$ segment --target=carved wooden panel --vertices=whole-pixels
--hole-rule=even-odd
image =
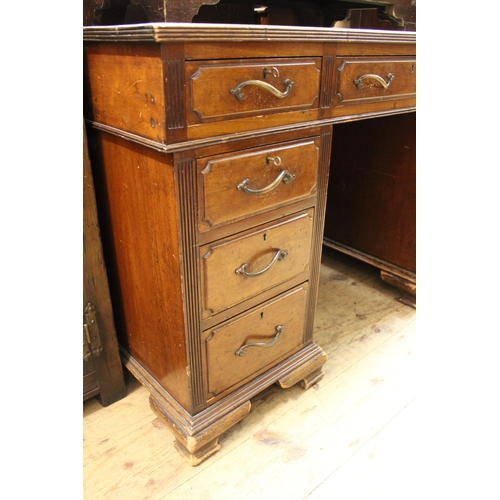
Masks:
[[[177,0],[83,0],[83,21],[85,26],[96,25],[125,24],[143,22],[191,22],[193,18],[198,12],[199,8],[203,5],[216,5],[220,0],[183,0],[182,2]]]

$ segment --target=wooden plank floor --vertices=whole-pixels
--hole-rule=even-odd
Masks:
[[[253,399],[251,414],[220,438],[221,450],[197,467],[192,467],[174,450],[172,434],[149,409],[148,392],[127,374],[128,396],[104,409],[94,398],[84,403],[84,435],[83,454],[84,500],[207,499],[298,499],[412,499],[412,460],[417,416],[415,398],[416,310],[395,300],[397,292],[379,279],[379,272],[370,266],[329,249],[324,249],[315,326],[315,340],[328,354],[324,379],[306,391],[296,386],[286,390],[272,386]]]

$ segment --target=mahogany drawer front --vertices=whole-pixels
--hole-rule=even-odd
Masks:
[[[203,232],[224,224],[233,221],[274,208],[285,203],[292,202],[316,194],[316,183],[319,155],[319,137],[296,142],[281,144],[270,147],[255,149],[198,160],[201,184],[200,193],[200,210],[199,231]]]
[[[309,209],[262,226],[204,246],[200,248],[201,264],[203,317],[206,318],[242,302],[286,281],[302,273],[308,273],[311,250],[314,209]]]
[[[276,364],[293,351],[302,345],[306,315],[308,283],[304,284],[266,303],[203,333],[205,362],[208,375],[208,387],[209,397],[213,397],[251,377],[255,376]]]
[[[399,57],[357,58],[341,58],[337,63],[337,70],[336,95],[339,103],[344,104],[388,100],[416,96],[416,62],[415,57]]]
[[[236,118],[264,113],[283,112],[292,110],[317,108],[320,86],[321,58],[291,58],[254,60],[186,62],[186,67],[188,86],[188,125]]]

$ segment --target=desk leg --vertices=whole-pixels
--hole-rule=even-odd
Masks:
[[[303,389],[308,389],[322,378],[324,374],[322,368],[327,359],[327,354],[323,350],[322,352],[290,374],[278,380],[278,384],[284,389],[289,388],[298,383]]]
[[[196,466],[218,451],[221,447],[218,441],[220,436],[226,431],[247,416],[251,408],[251,403],[248,401],[222,417],[214,423],[195,434],[191,434],[172,418],[168,413],[164,411],[161,405],[152,394],[149,399],[151,408],[154,412],[168,427],[173,434],[175,438],[174,446],[178,451],[192,466]]]

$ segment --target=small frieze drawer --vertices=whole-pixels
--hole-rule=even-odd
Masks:
[[[321,58],[306,58],[268,59],[248,61],[220,61],[186,62],[186,69],[188,88],[188,125],[237,118],[264,113],[279,112],[317,108],[320,88]]]
[[[337,61],[336,97],[338,103],[345,104],[352,102],[377,101],[411,97],[416,95],[416,61],[414,57],[406,58],[401,57],[395,58],[387,57],[385,58],[342,58]]]
[[[285,143],[202,159],[197,161],[200,180],[200,211],[199,230],[203,232],[230,222],[244,218],[316,194],[316,184],[319,155],[319,139],[314,137],[295,142]]]
[[[208,387],[209,397],[213,397],[243,382],[250,377],[255,376],[272,367],[303,344],[308,291],[308,282],[266,303],[209,330],[203,333],[204,356],[208,375]]]
[[[200,252],[201,262],[203,317],[207,318],[257,295],[299,275],[303,274],[305,281],[308,277],[311,252],[314,209],[310,209],[232,236],[201,247]]]

